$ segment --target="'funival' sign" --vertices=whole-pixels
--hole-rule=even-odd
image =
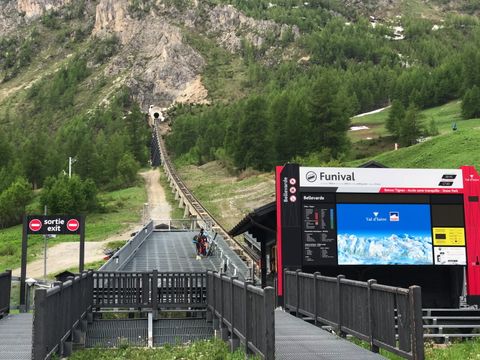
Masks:
[[[81,216],[51,216],[35,215],[27,216],[27,234],[80,234],[83,223]]]
[[[300,167],[299,172],[299,182],[301,188],[336,188],[336,192],[346,192],[387,193],[463,193],[463,181],[462,170],[442,169],[396,169],[382,168],[380,172],[379,169],[363,168],[334,168]]]

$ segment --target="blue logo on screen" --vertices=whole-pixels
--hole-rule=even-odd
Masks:
[[[421,265],[432,264],[432,244],[430,214],[430,206],[426,204],[337,204],[338,254],[338,265],[371,264],[414,264]]]

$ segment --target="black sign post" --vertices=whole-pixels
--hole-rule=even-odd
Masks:
[[[23,225],[22,238],[21,274],[20,293],[20,312],[26,312],[26,293],[25,288],[27,260],[28,235],[32,234],[37,235],[80,235],[79,272],[84,271],[84,265],[85,233],[85,216],[68,216],[70,215],[60,216],[29,215],[24,217]]]

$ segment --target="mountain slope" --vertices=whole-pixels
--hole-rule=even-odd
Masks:
[[[480,123],[476,128],[465,130],[461,130],[432,138],[432,139],[410,147],[384,153],[371,158],[389,167],[402,168],[457,168],[463,165],[473,165],[480,170]],[[366,161],[365,159],[349,163],[350,166],[357,166]]]

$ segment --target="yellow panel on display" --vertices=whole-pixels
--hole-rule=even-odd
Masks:
[[[465,232],[464,228],[433,228],[433,242],[434,246],[465,246]]]

